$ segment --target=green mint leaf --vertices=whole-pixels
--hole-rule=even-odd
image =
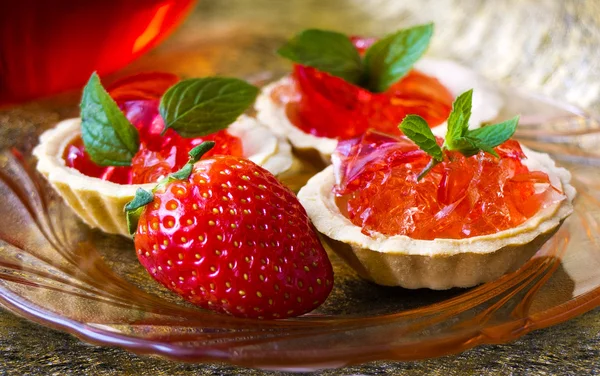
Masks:
[[[480,140],[476,139],[472,139],[475,146],[481,150],[494,156],[497,158],[499,158],[499,156],[494,149],[490,145],[486,144]]]
[[[359,83],[363,75],[364,71],[360,55],[350,40],[346,35],[336,32],[314,29],[310,29],[301,32],[291,39],[277,51],[279,55],[301,65],[309,66],[319,70],[341,78],[348,82],[355,84]]]
[[[447,121],[448,127],[444,145],[446,147],[450,150],[455,150],[460,149],[460,145],[458,145],[456,141],[464,137],[468,130],[468,123],[471,115],[472,103],[472,95],[473,91],[472,89],[459,95],[455,101],[454,101],[452,110]]]
[[[406,74],[411,69],[414,64],[425,52],[428,48],[433,31],[433,24],[427,24],[401,30],[382,39],[373,44],[366,52],[364,62],[366,68],[367,80],[366,88],[374,92],[384,92]]]
[[[417,181],[419,181],[430,171],[442,161],[438,161],[432,158],[426,166],[422,172],[421,171],[417,177]]]
[[[456,150],[468,157],[477,153],[482,150],[496,157],[499,157],[494,148],[511,138],[515,131],[518,124],[519,117],[518,116],[504,122],[472,130],[468,130],[465,137],[455,141]]]
[[[436,139],[426,121],[421,117],[417,115],[407,115],[403,120],[399,127],[401,131],[424,151],[430,155],[437,162],[441,162],[443,159],[443,152],[440,146],[437,144]]]
[[[457,139],[453,143],[454,148],[453,150],[458,151],[466,157],[470,157],[474,155],[478,154],[481,149],[477,144],[476,140],[468,137],[462,137]]]
[[[159,107],[159,111],[165,123],[165,129],[172,128],[181,136],[190,138],[204,136],[226,128],[238,118],[254,101],[259,91],[258,88],[240,79],[220,77],[210,77],[184,80],[168,89],[161,99]]]
[[[133,200],[127,203],[124,208],[126,215],[128,230],[130,235],[134,235],[137,229],[139,218],[143,211],[145,206],[153,201],[154,197],[153,193],[147,191],[141,188],[138,188],[134,197]]]
[[[132,125],[121,111],[118,106],[103,87],[97,74],[93,73],[84,89],[80,105],[81,109],[81,122],[82,138],[85,149],[94,163],[103,166],[128,166],[139,148],[139,137],[136,128]]]
[[[515,132],[519,119],[520,118],[517,116],[509,120],[497,124],[485,126],[480,128],[468,131],[467,135],[471,138],[476,139],[479,144],[486,145],[491,148],[498,146],[512,137]]]

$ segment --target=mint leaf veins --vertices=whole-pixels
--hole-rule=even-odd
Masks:
[[[516,117],[498,124],[490,125],[481,128],[468,131],[466,137],[474,143],[479,148],[497,157],[498,155],[494,152],[492,152],[494,147],[498,146],[510,138],[515,133],[519,118],[517,115]]]
[[[433,31],[433,24],[427,24],[401,30],[386,36],[372,45],[366,52],[363,60],[349,38],[345,35],[336,32],[314,29],[302,31],[291,39],[277,51],[279,55],[301,65],[309,66],[319,70],[341,78],[348,82],[362,87],[373,92],[383,92],[408,73],[414,64],[424,53],[428,48]]]
[[[348,37],[343,34],[331,31],[313,29],[309,29],[301,32],[292,38],[277,51],[279,55],[299,64],[313,67],[319,70],[341,78],[348,82],[358,85],[363,75],[363,66],[360,55]]]
[[[121,111],[118,106],[103,87],[97,74],[93,73],[83,91],[81,103],[81,122],[82,138],[85,149],[93,162],[101,166],[128,166],[139,148],[139,141],[138,132]]]
[[[419,58],[424,54],[428,47],[433,33],[433,24],[427,24],[402,30],[387,36],[373,44],[366,52],[364,62],[368,80],[365,84],[366,88],[374,92],[383,92],[405,75],[406,75]]]
[[[453,103],[452,110],[447,120],[447,130],[446,139],[444,145],[445,146],[450,149],[456,149],[460,146],[454,144],[455,141],[462,139],[468,130],[468,123],[470,119],[472,106],[472,90],[468,90],[457,97]]]
[[[165,127],[163,133],[169,128],[173,129],[180,135],[184,137],[198,137],[210,134],[225,128],[238,118],[254,101],[259,92],[258,88],[240,79],[223,77],[207,77],[190,79],[179,82],[167,90],[160,101],[159,111],[165,122]]]
[[[435,160],[439,162],[443,161],[443,153],[442,148],[438,145],[435,137],[427,123],[423,118],[417,115],[407,115],[400,125],[400,130],[418,146]]]

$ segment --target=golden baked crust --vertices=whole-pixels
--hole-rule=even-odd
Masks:
[[[572,202],[576,191],[570,184],[570,174],[567,170],[557,167],[550,156],[523,148],[530,168],[546,172],[555,186],[563,190],[566,198],[560,202],[545,208],[519,226],[493,234],[463,239],[446,239],[424,240],[413,239],[403,235],[389,236],[378,234],[367,236],[340,212],[331,190],[334,184],[333,165],[311,178],[300,191],[298,197],[318,231],[322,233],[332,248],[343,258],[364,278],[383,285],[413,288],[447,289],[453,287],[468,287],[496,279],[502,275],[519,267],[534,254],[573,210]]]
[[[122,185],[87,176],[75,169],[67,167],[63,158],[64,150],[74,138],[80,136],[80,118],[64,120],[41,135],[39,145],[33,150],[33,154],[38,158],[37,168],[84,222],[105,232],[129,236],[123,211],[123,206],[134,197],[136,189],[140,187],[149,190],[153,188],[155,184]],[[243,115],[229,127],[229,132],[242,140],[243,148],[247,158],[262,166],[274,174],[278,174],[287,170],[292,164],[291,146],[284,139],[275,135],[252,118]]]

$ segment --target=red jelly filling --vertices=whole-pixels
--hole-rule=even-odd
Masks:
[[[128,119],[139,130],[140,144],[140,149],[133,158],[131,166],[116,167],[112,166],[106,167],[96,165],[85,151],[82,140],[78,137],[66,147],[64,157],[67,166],[74,168],[88,176],[94,177],[120,184],[139,184],[155,182],[162,177],[181,168],[189,159],[188,152],[194,147],[205,141],[215,141],[217,145],[204,156],[219,154],[242,156],[243,152],[241,140],[224,130],[203,137],[193,138],[183,138],[174,131],[170,129],[166,131],[164,136],[159,135],[164,128],[164,122],[158,111],[159,99],[167,88],[173,85],[179,80],[176,76],[164,73],[151,73],[129,77],[120,81],[109,88],[109,92]]]
[[[336,77],[310,67],[295,65],[292,75],[292,84],[276,89],[272,95],[274,101],[286,104],[286,113],[291,122],[305,132],[321,137],[348,139],[364,133],[368,129],[375,129],[386,133],[400,135],[398,125],[407,114],[417,114],[424,118],[431,127],[435,127],[446,120],[452,108],[453,96],[437,79],[413,70],[386,91],[382,93],[374,93]],[[361,53],[373,43],[372,39],[353,38],[354,44]]]
[[[437,238],[459,239],[495,233],[518,226],[543,208],[564,199],[562,193],[551,185],[548,175],[539,171],[530,171],[522,162],[525,156],[518,142],[509,140],[495,149],[500,159],[482,152],[468,159],[458,152],[446,152],[446,160],[435,167],[418,182],[417,177],[430,160],[430,156],[421,150],[411,141],[403,137],[394,137],[370,131],[360,137],[340,142],[332,158],[336,176],[335,194],[341,211],[366,234],[376,232],[390,236],[405,235],[415,239],[431,240]]]

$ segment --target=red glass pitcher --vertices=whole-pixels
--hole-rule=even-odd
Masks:
[[[24,101],[53,94],[65,90],[82,86],[93,70],[101,74],[111,73],[123,67],[161,41],[177,26],[192,7],[195,0],[7,0],[0,5],[0,106]]]

